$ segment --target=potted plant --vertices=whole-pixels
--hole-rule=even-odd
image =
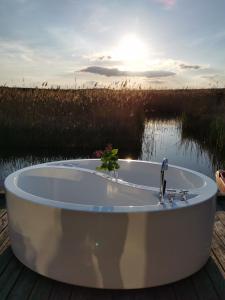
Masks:
[[[97,170],[102,171],[107,171],[111,177],[113,172],[113,177],[117,179],[118,175],[118,171],[117,171],[120,167],[118,161],[118,149],[114,149],[111,144],[108,144],[105,149],[104,151],[100,150],[97,150],[95,153],[95,157],[100,158],[101,158],[101,165],[96,168]]]

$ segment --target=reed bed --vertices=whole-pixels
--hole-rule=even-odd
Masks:
[[[75,90],[31,89],[9,88],[0,88],[0,130],[1,138],[0,145],[2,149],[24,149],[28,150],[47,149],[53,151],[74,151],[87,154],[99,148],[103,148],[107,143],[113,143],[114,146],[119,147],[122,153],[129,154],[129,149],[134,153],[139,153],[141,148],[141,139],[144,123],[143,109],[141,105],[139,92],[133,93],[120,92],[116,91],[111,92],[105,89],[99,90]]]
[[[198,102],[194,99],[191,99],[187,104],[186,109],[182,115],[182,140],[191,140],[197,142],[202,148],[202,149],[207,151],[211,160],[214,165],[219,167],[223,166],[225,168],[225,90],[215,90],[212,94],[205,98],[199,98]]]
[[[125,156],[131,153],[137,158],[141,150],[145,118],[162,117],[180,117],[183,125],[182,130],[184,138],[188,136],[198,140],[202,143],[214,145],[221,151],[225,151],[225,89],[191,90],[187,89],[177,90],[148,90],[121,88],[123,89],[83,89],[75,90],[71,89],[63,90],[59,88],[55,89],[41,88],[18,88],[0,87],[0,146],[3,150],[12,149],[19,151],[23,150],[30,151],[45,151],[56,152],[64,151],[82,153],[86,156],[95,150],[103,148],[107,143],[111,143],[120,149],[120,155]]]

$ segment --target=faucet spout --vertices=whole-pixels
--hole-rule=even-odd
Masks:
[[[160,190],[159,194],[160,200],[161,205],[164,201],[164,196],[166,188],[166,180],[164,178],[165,174],[164,174],[167,169],[168,171],[168,159],[166,158],[164,158],[162,162],[160,176]]]
[[[161,172],[164,171],[168,170],[168,159],[166,158],[164,158],[162,162],[161,168]]]

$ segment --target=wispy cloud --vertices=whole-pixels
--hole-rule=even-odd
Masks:
[[[7,59],[7,58],[11,60],[14,59],[20,59],[24,60],[28,62],[32,62],[33,61],[35,57],[34,50],[29,47],[20,41],[8,40],[4,40],[0,39],[0,51],[2,58]]]
[[[123,62],[119,60],[115,60],[111,55],[107,54],[97,53],[98,54],[90,55],[84,55],[81,57],[85,60],[84,61],[86,60],[86,65],[98,66],[105,67],[118,67],[122,65],[123,63]]]
[[[40,63],[49,64],[56,61],[61,58],[57,54],[53,54],[47,50],[42,49],[37,46],[33,47],[27,44],[20,40],[5,40],[0,38],[0,55],[1,53],[0,61],[5,62],[6,64],[7,61],[12,62],[14,61],[18,63],[32,63],[36,65],[36,64]]]
[[[125,76],[130,77],[139,77],[152,78],[167,77],[176,75],[176,73],[168,71],[161,70],[153,71],[134,72],[130,71],[122,71],[116,68],[107,68],[96,66],[90,66],[79,71],[84,72],[85,72],[97,74],[106,76],[110,77],[114,76],[119,77]]]
[[[38,80],[47,80],[58,77],[57,74],[61,72],[66,69],[74,69],[76,62],[71,58],[70,60],[63,56],[57,53],[53,53],[49,48],[42,47],[38,45],[31,45],[21,40],[0,39],[0,63],[1,67],[0,78],[0,82],[10,81],[11,82],[14,80],[20,82],[21,78],[31,79],[36,82]],[[76,69],[80,66],[76,65]],[[73,78],[71,74],[70,78]],[[64,78],[62,75],[62,79]]]
[[[187,71],[208,70],[210,66],[209,65],[205,65],[199,64],[200,63],[195,64],[191,62],[175,59],[171,59],[164,59],[156,60],[155,67],[160,68],[158,69],[173,71],[177,73],[178,73],[182,72]]]
[[[196,65],[181,63],[183,64],[181,64],[178,66],[182,69],[197,70],[204,68],[200,65]]]

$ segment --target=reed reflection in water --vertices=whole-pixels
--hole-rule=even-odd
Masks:
[[[201,148],[201,147],[196,141],[190,140],[186,138],[182,140],[182,128],[181,123],[178,119],[162,120],[164,119],[158,120],[146,120],[145,127],[142,139],[142,151],[140,159],[150,161],[156,161],[161,162],[164,157],[166,157],[169,159],[169,163],[177,165],[197,171],[214,178],[214,175],[216,167],[211,160],[209,154]]]
[[[161,162],[164,157],[169,158],[169,163],[195,170],[214,178],[215,170],[223,166],[222,161],[220,161],[219,156],[215,157],[207,147],[206,144],[203,150],[201,143],[184,134],[182,131],[182,122],[178,119],[152,119],[150,120],[146,120],[142,130],[139,130],[133,133],[134,137],[132,143],[125,134],[124,137],[123,143],[116,145],[119,149],[120,153],[119,154],[120,158],[130,157],[134,159],[138,158],[142,160]],[[74,149],[73,151],[64,153],[63,152],[56,155],[50,152],[41,154],[35,154],[23,155],[17,153],[16,151],[9,156],[0,154],[0,180],[4,180],[6,176],[14,171],[27,166],[44,162],[58,160],[82,158],[92,157],[92,152],[87,149],[85,153]],[[127,148],[122,151],[121,152],[125,144]],[[90,144],[93,150],[95,145]],[[133,144],[135,140],[137,144]]]

